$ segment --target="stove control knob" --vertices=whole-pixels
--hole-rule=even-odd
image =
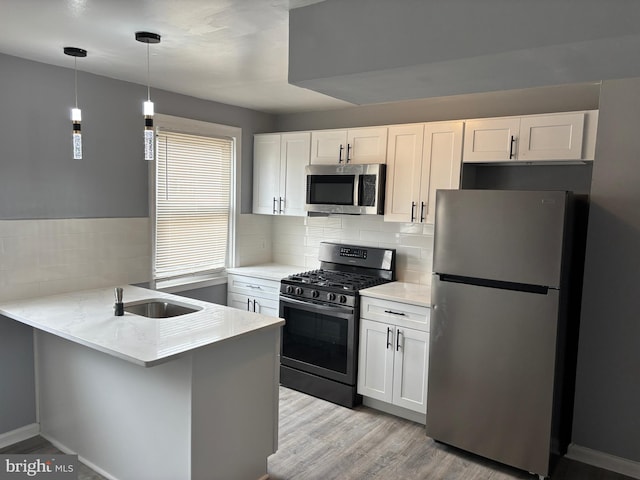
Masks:
[[[299,287],[298,286],[295,290],[295,293],[298,295],[302,295],[303,293],[303,289]]]
[[[290,294],[293,293],[294,289],[293,287],[289,285],[290,286],[286,286],[286,293]]]
[[[328,293],[327,297],[329,301],[334,301],[336,297],[336,294],[334,293]]]
[[[312,297],[315,298],[319,297],[319,292],[317,290],[313,290],[312,293]]]
[[[339,299],[339,302],[342,303],[346,303],[347,299],[345,295],[341,295]]]

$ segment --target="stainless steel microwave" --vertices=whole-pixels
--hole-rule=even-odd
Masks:
[[[305,208],[307,212],[343,214],[383,214],[386,166],[382,164],[348,164],[342,165],[336,164],[334,165],[309,165],[305,167],[306,175],[306,201]]]

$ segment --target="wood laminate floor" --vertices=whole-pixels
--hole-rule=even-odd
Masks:
[[[280,423],[278,452],[268,459],[269,480],[423,480],[490,480],[537,479],[537,476],[484,459],[435,442],[424,434],[424,426],[362,406],[352,409],[344,408],[286,388],[280,387]],[[551,476],[552,480],[632,480],[632,478],[566,459],[562,459]],[[62,453],[41,437],[36,437],[0,450],[0,453]],[[78,480],[105,480],[107,479],[81,464]]]

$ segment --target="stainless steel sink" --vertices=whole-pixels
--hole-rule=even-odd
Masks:
[[[141,301],[133,302],[125,304],[124,309],[125,312],[150,318],[168,318],[196,312],[202,309],[202,307],[194,306],[175,302],[164,299],[148,299]]]

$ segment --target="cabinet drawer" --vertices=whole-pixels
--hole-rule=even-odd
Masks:
[[[422,331],[429,332],[430,318],[430,308],[399,302],[390,301],[367,297],[361,297],[361,308],[360,317],[368,319],[388,323],[407,328],[413,328]]]
[[[271,299],[277,301],[279,296],[280,282],[275,280],[270,280],[233,274],[228,274],[227,287],[229,293],[236,293]]]

